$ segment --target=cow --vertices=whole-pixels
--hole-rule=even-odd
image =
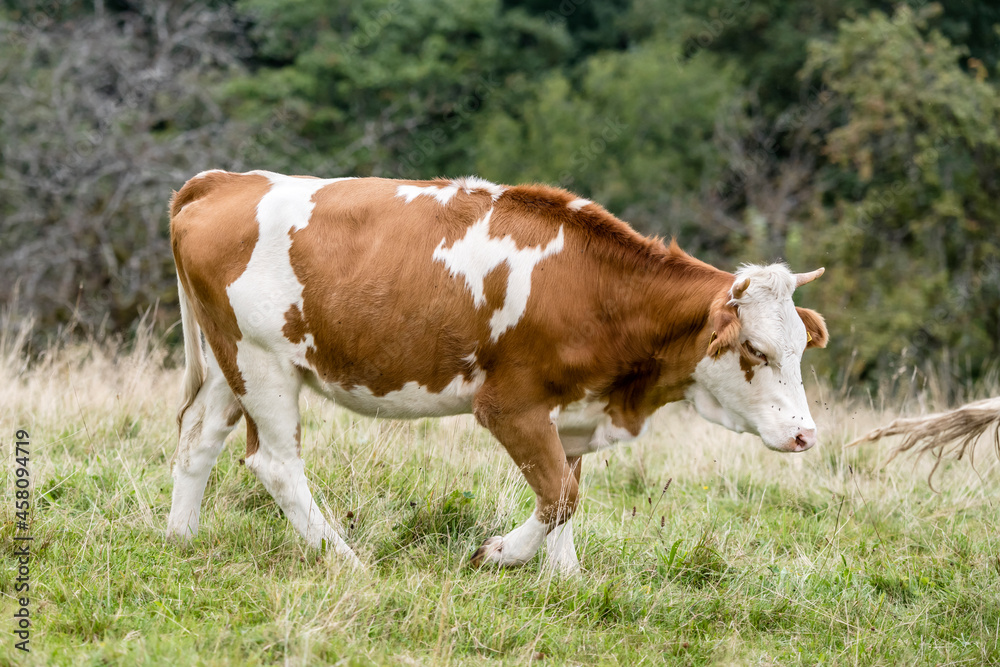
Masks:
[[[525,564],[546,542],[548,567],[565,572],[580,568],[573,541],[572,516],[577,506],[582,456],[644,433],[654,412],[666,403],[688,399],[703,417],[734,431],[758,434],[767,447],[782,452],[805,452],[818,441],[801,380],[800,360],[806,347],[824,347],[829,333],[819,313],[793,305],[792,291],[823,273],[793,274],[785,264],[745,265],[733,274],[693,258],[675,244],[643,236],[594,202],[545,184],[501,186],[476,177],[422,181],[373,178],[319,178],[254,171],[240,174],[214,170],[196,175],[172,196],[170,231],[177,273],[186,362],[167,536],[181,539],[196,535],[206,481],[229,433],[242,417],[247,429],[245,462],[310,546],[326,545],[354,564],[354,552],[325,518],[311,495],[300,454],[299,392],[304,384],[355,413],[390,418],[421,418],[470,413],[500,441],[536,495],[535,512],[512,532],[487,539],[472,557],[473,566]]]

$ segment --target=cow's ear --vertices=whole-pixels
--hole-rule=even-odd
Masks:
[[[736,307],[727,303],[728,295],[726,299],[717,300],[713,305],[710,316],[713,331],[707,354],[711,357],[716,358],[728,349],[738,349],[741,330],[741,326]]]
[[[807,349],[812,347],[825,348],[828,342],[828,332],[826,327],[824,318],[817,312],[808,308],[795,307],[805,326],[807,333]]]

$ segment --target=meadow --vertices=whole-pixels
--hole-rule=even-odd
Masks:
[[[823,444],[800,456],[769,452],[756,437],[731,433],[702,420],[686,405],[667,406],[646,438],[586,458],[576,532],[583,570],[578,576],[552,576],[538,558],[520,569],[470,569],[468,557],[486,537],[507,531],[531,512],[533,497],[504,451],[471,417],[403,422],[361,418],[307,393],[303,397],[303,452],[313,490],[368,568],[356,572],[329,555],[307,549],[260,484],[241,464],[246,440],[242,425],[231,437],[208,484],[200,535],[187,547],[164,541],[180,379],[179,358],[146,330],[127,345],[110,341],[56,346],[28,365],[22,340],[0,340],[0,426],[3,460],[0,664],[51,665],[481,665],[797,665],[1000,664],[1000,465],[985,443],[975,461],[945,461],[928,487],[932,458],[901,457],[883,466],[893,442],[847,450],[843,443],[898,414],[940,407],[932,383],[891,393],[893,401],[832,388],[805,373]],[[30,432],[33,493],[30,654],[13,649],[14,454],[10,443],[17,428]]]

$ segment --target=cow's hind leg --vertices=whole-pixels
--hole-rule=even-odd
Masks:
[[[172,503],[166,531],[168,537],[186,539],[196,535],[198,530],[200,509],[209,475],[224,445],[225,439],[239,420],[242,412],[212,353],[208,349],[206,378],[191,405],[185,410],[181,421],[179,442],[172,473],[173,479]]]
[[[526,522],[505,535],[490,538],[473,554],[472,563],[475,567],[489,562],[504,566],[523,564],[533,557],[553,529],[560,531],[553,536],[550,545],[559,555],[554,561],[550,555],[549,563],[561,570],[574,571],[579,565],[574,552],[570,559],[564,551],[572,548],[572,529],[568,524],[578,501],[578,467],[567,460],[557,433],[546,411],[536,411],[508,417],[490,409],[489,405],[479,405],[477,409],[477,416],[494,434],[512,457],[536,494],[536,510]]]
[[[240,349],[239,360],[241,368],[253,369],[253,378],[246,378],[246,393],[241,399],[247,418],[247,453],[245,464],[258,478],[284,512],[288,519],[309,545],[318,548],[324,544],[353,564],[360,565],[360,561],[334,528],[328,523],[314,499],[308,485],[299,451],[300,435],[300,420],[298,398],[302,383],[300,371],[292,365],[277,360],[264,351],[252,349]]]

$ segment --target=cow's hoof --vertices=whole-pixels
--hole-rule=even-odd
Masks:
[[[579,562],[574,559],[571,561],[547,561],[546,565],[546,569],[553,574],[557,576],[572,577],[582,574]]]
[[[502,548],[502,536],[495,536],[486,540],[472,555],[470,563],[472,567],[477,568],[488,562],[499,562]]]
[[[196,533],[189,529],[176,529],[168,528],[165,533],[165,538],[166,542],[183,546],[191,543],[196,535]]]

